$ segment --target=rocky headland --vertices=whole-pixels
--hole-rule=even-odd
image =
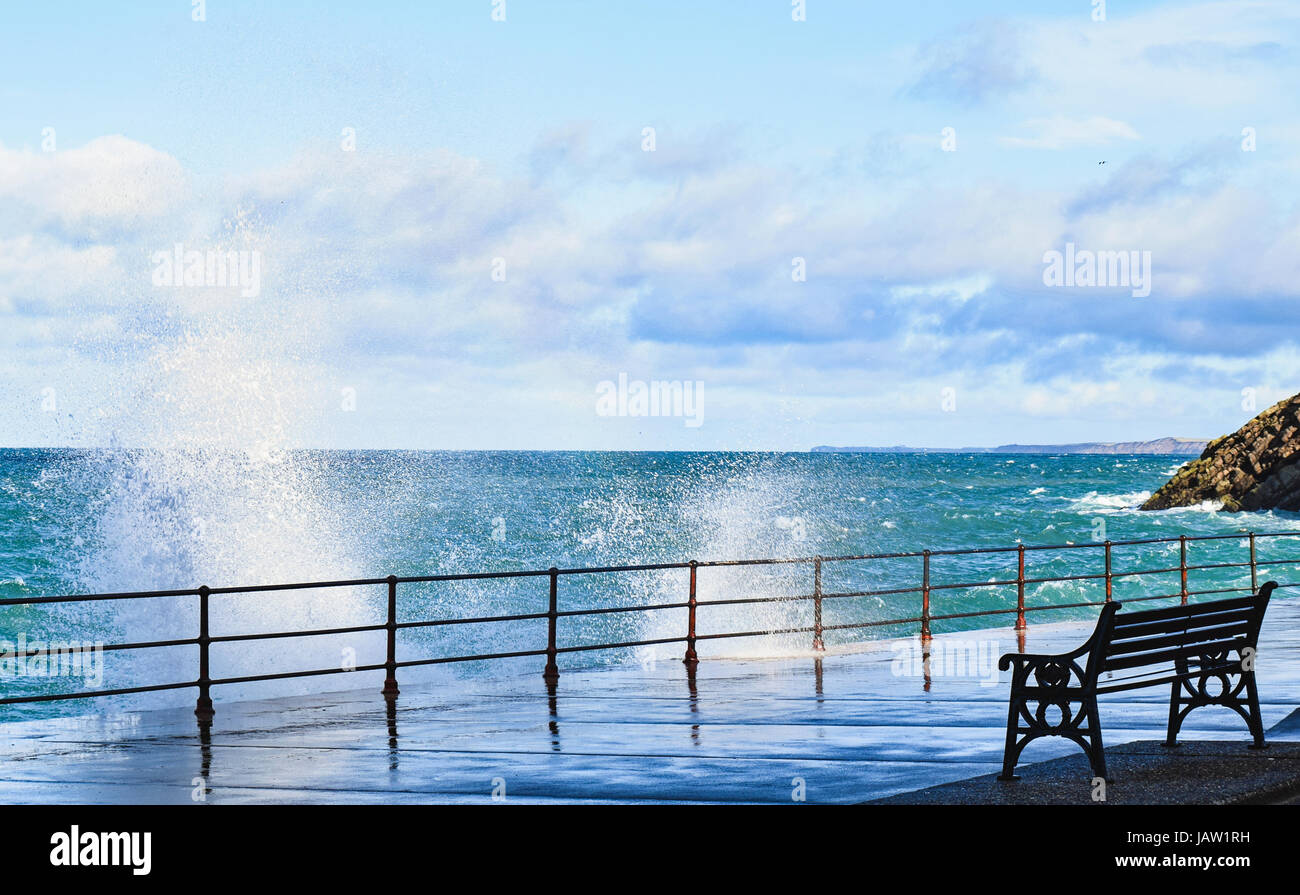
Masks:
[[[1211,441],[1197,459],[1183,467],[1140,507],[1144,510],[1158,510],[1198,504],[1207,501],[1221,502],[1225,511],[1274,510],[1300,511],[1300,413],[1300,394],[1271,406],[1233,433]]]

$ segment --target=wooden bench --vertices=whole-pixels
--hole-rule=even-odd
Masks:
[[[1106,767],[1097,704],[1097,695],[1169,684],[1171,688],[1166,746],[1173,746],[1185,716],[1195,708],[1212,704],[1231,708],[1244,718],[1254,739],[1252,749],[1265,746],[1254,667],[1259,629],[1276,582],[1269,581],[1250,596],[1147,611],[1121,612],[1122,603],[1105,604],[1091,638],[1076,650],[1059,655],[1005,654],[998,663],[1001,671],[1013,668],[1002,774],[999,780],[1015,780],[1014,770],[1024,746],[1042,736],[1061,736],[1078,743],[1088,756],[1095,776],[1106,779]]]

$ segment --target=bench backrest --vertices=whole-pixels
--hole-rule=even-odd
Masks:
[[[1137,669],[1191,660],[1203,655],[1221,653],[1256,646],[1262,620],[1276,582],[1269,581],[1251,596],[1219,600],[1191,605],[1134,612],[1116,612],[1111,615],[1108,635],[1104,632],[1097,645],[1097,671],[1102,672]]]

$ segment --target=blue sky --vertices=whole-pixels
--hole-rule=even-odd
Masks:
[[[198,22],[187,0],[141,4],[47,3],[0,14],[0,444],[177,443],[177,430],[250,427],[288,445],[441,448],[800,449],[822,443],[959,445],[1217,435],[1300,387],[1296,331],[1300,267],[1300,136],[1294,85],[1300,82],[1300,3],[1108,3],[1101,22],[1092,3],[893,4],[807,0],[807,21],[792,21],[790,2],[505,2],[505,21],[493,21],[493,0],[365,4],[208,2]],[[1152,294],[1136,299],[1127,288],[1045,286],[1042,256],[1069,243],[1093,251],[1151,252]],[[703,382],[702,425],[670,417],[608,417],[595,412],[600,382],[627,378]],[[184,248],[259,253],[260,293],[155,283],[155,252]]]

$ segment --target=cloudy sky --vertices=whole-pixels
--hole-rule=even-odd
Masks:
[[[803,22],[789,0],[616,2],[541,0],[262,4],[221,0],[117,4],[53,1],[0,11],[0,446],[169,442],[168,432],[277,426],[287,444],[335,447],[659,449],[804,449],[817,444],[973,445],[1218,435],[1300,387],[1300,99],[1300,2],[1153,3],[1088,0],[968,3],[807,0]],[[702,382],[699,420],[598,415],[598,386],[623,374],[629,379]],[[1085,250],[1151,253],[1151,288],[1044,285],[1045,252]],[[256,253],[258,290],[160,281],[160,256],[188,250]],[[246,405],[274,405],[274,423]]]

